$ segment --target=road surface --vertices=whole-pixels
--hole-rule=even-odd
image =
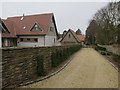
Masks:
[[[54,76],[51,77],[47,79],[27,86],[24,86],[24,88],[118,88],[118,71],[111,65],[105,60],[105,58],[93,49],[91,48],[83,48],[75,54],[73,60],[69,63],[67,67],[60,72]]]

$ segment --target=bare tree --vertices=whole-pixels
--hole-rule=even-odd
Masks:
[[[109,44],[116,43],[116,38],[118,31],[118,27],[117,27],[120,22],[120,2],[114,2],[110,3],[105,7],[98,11],[97,12],[94,16],[93,19],[93,21],[97,22],[96,23],[95,25],[91,25],[91,23],[89,24],[87,33],[89,33],[89,34],[94,32],[95,35],[94,35],[97,42],[101,44]],[[90,30],[89,27],[92,27]]]

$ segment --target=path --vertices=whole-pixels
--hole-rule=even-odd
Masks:
[[[77,52],[74,56],[73,60],[70,62],[66,68],[54,76],[51,77],[45,80],[23,87],[30,88],[30,87],[33,88],[118,88],[118,74],[117,70],[108,63],[103,56],[102,56],[97,52],[94,49],[90,48],[83,48],[83,49]]]

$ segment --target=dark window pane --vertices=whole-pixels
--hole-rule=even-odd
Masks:
[[[70,39],[70,35],[69,33],[69,37]]]
[[[30,41],[30,38],[27,38],[27,41]]]
[[[36,39],[34,39],[35,42],[39,42],[38,41],[37,37]]]
[[[23,41],[23,38],[21,38],[20,41]]]

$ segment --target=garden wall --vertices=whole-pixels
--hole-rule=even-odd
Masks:
[[[116,46],[112,46],[104,45],[98,45],[98,46],[106,48],[106,50],[115,54],[120,55],[120,47]]]
[[[44,67],[46,72],[47,70],[51,69],[51,52],[52,52],[54,48],[64,48],[59,46],[60,47],[43,47],[27,48],[17,48],[11,49],[13,48],[9,49],[2,49],[2,84],[3,88],[6,87],[10,86],[11,87],[15,87],[20,84],[25,82],[25,81],[33,79],[33,78],[37,77],[37,63],[36,56],[41,54],[44,55]]]

